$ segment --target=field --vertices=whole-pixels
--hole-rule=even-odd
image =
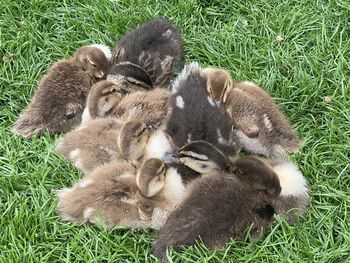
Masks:
[[[150,246],[157,232],[150,230],[135,230],[116,228],[110,230],[90,225],[76,225],[60,221],[55,209],[57,202],[53,190],[72,185],[82,174],[55,153],[54,145],[59,136],[46,135],[25,140],[12,134],[10,129],[20,112],[29,103],[41,77],[56,60],[70,56],[79,46],[90,43],[105,43],[112,48],[123,33],[156,16],[166,16],[180,29],[184,39],[184,62],[195,60],[205,67],[209,65],[228,68],[235,79],[254,81],[270,92],[304,140],[300,153],[289,156],[298,164],[310,185],[311,205],[308,213],[292,226],[281,220],[269,231],[268,235],[259,241],[251,242],[233,241],[223,250],[211,251],[201,245],[188,249],[180,254],[170,250],[170,257],[176,262],[350,262],[350,23],[350,6],[347,0],[296,1],[291,0],[215,1],[188,0],[184,1],[139,0],[117,1],[100,0],[72,1],[36,0],[20,1],[1,0],[0,8],[0,106],[0,262],[156,262],[155,258],[150,254]]]

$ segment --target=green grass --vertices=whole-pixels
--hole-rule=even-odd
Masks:
[[[68,186],[82,176],[77,170],[54,153],[54,142],[59,137],[41,136],[27,141],[11,134],[10,128],[23,108],[27,105],[37,86],[39,79],[56,60],[70,55],[81,45],[94,42],[102,42],[112,47],[124,32],[155,16],[168,16],[180,29],[184,38],[184,56],[186,61],[197,60],[203,65],[221,66],[230,70],[235,79],[250,80],[258,83],[273,95],[305,142],[300,153],[290,156],[300,167],[310,185],[311,203],[309,211],[297,224],[290,226],[282,219],[262,240],[254,242],[241,242],[233,241],[223,250],[211,251],[200,245],[186,250],[181,256],[174,256],[174,261],[201,262],[350,262],[350,108],[350,6],[348,0],[310,1],[263,0],[211,1],[162,1],[158,0],[112,1],[105,0],[67,1],[40,0],[22,1],[2,0],[0,16],[0,54],[3,59],[0,65],[0,262],[151,262],[155,260],[148,251],[156,233],[151,230],[133,230],[117,228],[109,230],[90,225],[76,225],[60,221],[55,210],[57,201],[52,190]],[[326,96],[332,97],[331,103],[323,101]],[[282,41],[275,40],[278,35],[284,36]]]

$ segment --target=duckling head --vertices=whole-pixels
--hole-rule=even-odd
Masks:
[[[136,182],[142,195],[146,197],[151,197],[157,195],[164,188],[165,184],[166,168],[164,162],[159,159],[155,158],[150,158],[143,163],[140,168],[136,176]]]
[[[228,71],[224,70],[225,69],[211,68],[205,68],[202,72],[206,78],[207,80],[207,90],[208,92],[215,102],[217,106],[221,105],[222,98],[225,93],[226,90],[233,86],[233,81]]]
[[[75,55],[75,57],[81,66],[83,70],[89,74],[90,76],[98,79],[102,79],[107,73],[109,69],[110,65],[111,53],[108,47],[101,45],[87,45],[89,46],[84,46],[78,49]]]
[[[269,195],[274,196],[278,196],[281,192],[281,187],[280,182],[278,176],[275,172],[272,167],[262,160],[257,157],[253,156],[243,156],[235,159],[232,163],[230,167],[230,173],[238,177],[242,181],[250,185],[254,188],[258,190],[266,191]]]
[[[94,119],[95,118],[108,116],[111,111],[118,105],[124,95],[127,95],[121,89],[121,84],[114,81],[103,80],[96,83],[92,88],[87,98],[87,106],[89,113],[90,117]]]
[[[121,155],[126,159],[133,163],[138,161],[144,154],[145,149],[149,136],[149,131],[145,123],[136,121],[130,121],[125,123],[120,132],[118,140],[118,144],[120,151]]]
[[[226,155],[219,150],[211,144],[205,141],[194,141],[187,144],[180,149],[178,155],[179,158],[182,163],[193,170],[202,174],[206,174],[215,171],[221,171],[226,169],[229,164],[229,160]]]

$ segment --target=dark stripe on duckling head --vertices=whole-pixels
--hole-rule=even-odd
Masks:
[[[201,161],[211,161],[213,162],[219,167],[223,170],[227,168],[229,161],[225,154],[221,152],[221,151],[211,144],[205,141],[199,140],[201,141],[195,141],[187,144],[180,149],[180,158],[182,154],[183,155],[190,158]]]
[[[142,87],[147,90],[152,89],[153,87],[152,81],[146,71],[139,66],[135,64],[127,62],[124,62],[117,64],[112,67],[107,77],[114,80],[113,76],[118,76],[117,78],[123,77],[124,80],[131,83],[135,85],[138,85]]]

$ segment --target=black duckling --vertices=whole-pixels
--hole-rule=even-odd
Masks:
[[[26,138],[30,137],[35,134],[39,134],[47,130],[52,134],[60,132],[67,132],[74,126],[80,123],[83,110],[85,106],[85,100],[92,85],[104,77],[109,68],[109,61],[111,58],[111,53],[107,47],[103,45],[91,45],[85,46],[78,49],[72,58],[56,62],[41,79],[39,86],[30,104],[21,114],[12,129],[14,133]]]
[[[193,182],[189,187],[189,193],[182,203],[172,212],[168,218],[152,248],[153,253],[159,260],[165,260],[167,247],[172,246],[176,249],[181,249],[181,247],[195,244],[196,240],[200,238],[208,248],[222,248],[231,238],[242,239],[247,229],[253,238],[257,238],[267,230],[268,226],[274,222],[274,214],[290,215],[292,209],[297,209],[299,213],[305,213],[308,202],[307,188],[305,180],[296,167],[291,164],[276,169],[257,157],[249,156],[235,159],[231,165],[231,173],[221,172],[216,171]]]
[[[136,90],[148,90],[157,87],[161,88],[168,87],[171,78],[176,67],[180,64],[182,48],[182,41],[181,36],[178,31],[167,19],[161,18],[157,18],[146,23],[125,35],[119,42],[113,54],[112,59],[113,66],[110,71],[107,78],[109,80],[114,80],[123,85],[119,91],[128,92]]]
[[[232,130],[230,119],[222,113],[215,103],[213,99],[207,94],[206,89],[207,82],[198,63],[193,63],[186,65],[180,74],[174,82],[173,87],[173,94],[170,99],[168,113],[165,130],[170,136],[175,146],[179,148],[192,141],[203,140],[208,142],[214,145],[226,154],[230,155],[235,155],[240,148],[238,140]]]

